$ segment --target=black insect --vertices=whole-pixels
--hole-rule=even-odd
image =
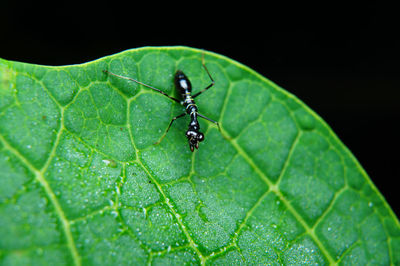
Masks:
[[[165,136],[169,130],[172,124],[175,120],[184,116],[187,114],[190,116],[190,121],[186,135],[189,143],[190,149],[193,153],[195,147],[197,150],[200,144],[198,143],[204,141],[204,134],[200,130],[200,125],[198,121],[198,117],[203,118],[217,125],[220,131],[220,127],[218,122],[206,117],[202,115],[198,112],[198,108],[194,100],[198,96],[213,86],[215,82],[211,76],[204,62],[204,56],[202,59],[202,64],[211,81],[209,85],[202,90],[193,95],[192,94],[192,88],[191,83],[187,76],[181,70],[177,70],[175,74],[174,81],[175,86],[179,91],[181,96],[181,100],[170,96],[161,90],[151,86],[132,78],[121,76],[105,70],[103,72],[114,76],[132,81],[154,90],[162,94],[172,100],[184,106],[185,108],[185,112],[173,118],[164,134],[156,144],[160,143]]]

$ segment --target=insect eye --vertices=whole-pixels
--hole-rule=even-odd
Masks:
[[[204,140],[204,136],[203,133],[201,133],[199,132],[197,137],[198,141],[203,141]]]

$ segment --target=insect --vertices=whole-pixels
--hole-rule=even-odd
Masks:
[[[198,121],[198,117],[205,119],[217,125],[220,132],[221,132],[220,126],[218,122],[211,119],[199,113],[198,108],[194,100],[194,99],[213,86],[215,82],[208,70],[205,64],[203,54],[202,59],[202,65],[207,74],[211,81],[209,85],[202,90],[192,95],[192,86],[190,81],[188,77],[181,70],[177,70],[174,77],[174,84],[176,88],[180,93],[181,99],[175,98],[167,94],[161,90],[137,80],[129,77],[125,77],[105,70],[103,72],[120,78],[135,82],[151,89],[158,92],[181,105],[185,108],[185,112],[175,117],[171,120],[167,129],[163,135],[160,139],[156,144],[159,144],[166,135],[174,121],[179,118],[183,117],[186,115],[190,115],[190,122],[188,126],[188,130],[186,132],[186,136],[188,140],[190,149],[193,152],[195,148],[198,149],[199,145],[204,139],[204,134],[200,130],[200,125]]]

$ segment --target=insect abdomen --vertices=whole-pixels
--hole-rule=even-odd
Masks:
[[[175,75],[174,84],[175,82],[175,87],[179,90],[185,100],[185,96],[184,95],[188,93],[191,93],[192,88],[190,80],[187,77],[182,71],[178,70]]]

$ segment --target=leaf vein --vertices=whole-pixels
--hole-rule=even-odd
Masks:
[[[312,238],[321,251],[328,260],[330,264],[334,264],[335,261],[326,249],[325,247],[319,239],[314,233],[313,231],[308,225],[303,218],[295,209],[282,193],[280,191],[277,186],[273,184],[270,180],[261,170],[253,160],[249,156],[237,142],[233,139],[232,144],[234,147],[242,156],[254,169],[257,173],[264,181],[270,188],[270,190],[276,193],[284,204],[286,205],[287,209],[291,212]],[[229,136],[225,131],[224,133]]]
[[[77,251],[71,232],[70,228],[70,224],[63,211],[55,195],[50,186],[45,179],[41,171],[37,169],[23,156],[15,149],[0,135],[0,139],[3,143],[5,147],[17,157],[35,174],[35,178],[43,188],[45,192],[49,198],[61,222],[64,233],[66,237],[68,248],[70,249],[72,257],[74,261],[74,264],[78,266],[81,265],[80,257]]]

